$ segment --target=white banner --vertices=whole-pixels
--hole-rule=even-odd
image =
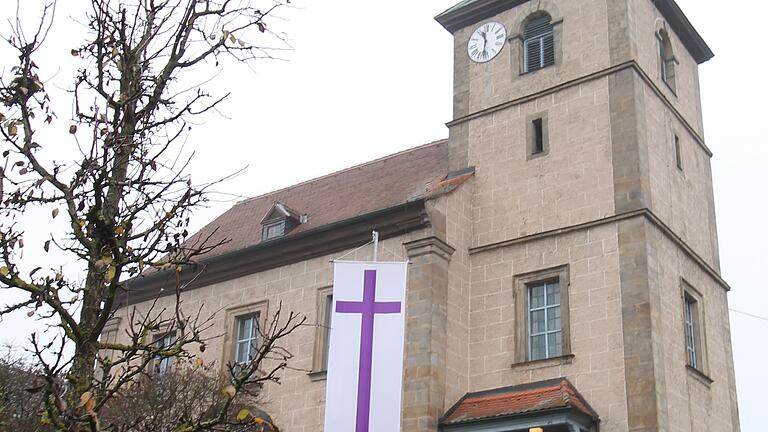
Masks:
[[[375,262],[335,262],[331,329],[328,362],[324,432],[399,432],[401,423],[401,396],[403,369],[405,299],[407,262]]]

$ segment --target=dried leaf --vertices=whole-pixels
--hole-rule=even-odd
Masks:
[[[87,391],[81,395],[80,400],[79,408],[84,408],[88,412],[93,412],[94,407],[95,409],[96,402],[91,392]]]
[[[233,43],[234,43],[238,40],[237,39],[234,35],[230,35],[229,40]]]
[[[203,366],[204,362],[203,358],[197,357],[195,361],[196,366],[201,367]]]
[[[28,169],[26,168],[22,168],[19,170],[19,174],[21,175],[25,175],[28,171]]]
[[[8,134],[11,136],[16,136],[18,131],[15,123],[10,123],[7,128],[8,130]]]
[[[81,228],[85,227],[86,223],[87,222],[83,219],[79,219],[78,222],[78,223],[80,227]]]
[[[49,250],[50,244],[50,240],[47,240],[44,244],[44,249],[47,253]]]
[[[177,265],[175,270],[177,274],[178,273],[181,273],[183,271],[183,267],[181,265]]]
[[[121,225],[119,225],[115,227],[115,231],[116,235],[121,236],[125,232],[125,228]]]
[[[236,416],[237,420],[241,422],[247,419],[250,415],[250,413],[248,409],[241,409]]]
[[[52,218],[56,218],[58,215],[60,211],[58,208],[54,208],[52,211]]]
[[[107,285],[108,284],[112,282],[116,275],[116,268],[113,266],[109,266],[106,272],[104,281]]]
[[[10,272],[8,267],[7,266],[4,266],[0,267],[0,276],[7,276],[9,273]]]
[[[35,313],[34,310],[31,310],[27,312],[27,316],[30,317],[32,317],[34,314]]]
[[[77,126],[75,125],[71,125],[69,128],[69,133],[71,134],[75,134],[77,131]]]
[[[72,49],[70,52],[72,56],[76,56],[75,57],[79,55],[79,51],[75,49]]]
[[[238,44],[242,47],[243,47],[247,44],[242,40],[238,40]]]
[[[222,390],[223,394],[229,398],[234,398],[236,391],[235,387],[232,385],[228,385]]]
[[[266,25],[264,23],[260,22],[258,22],[257,25],[260,32],[264,33],[266,29]]]

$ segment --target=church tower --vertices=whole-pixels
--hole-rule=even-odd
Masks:
[[[712,154],[704,141],[698,67],[714,55],[673,0],[465,0],[435,18],[454,36],[454,118],[449,123],[449,166],[455,173],[475,168],[468,200],[470,225],[465,289],[453,310],[449,302],[444,402],[449,407],[458,401],[440,420],[441,431],[469,431],[486,421],[470,407],[483,407],[485,399],[534,390],[537,384],[564,378],[600,420],[568,423],[570,430],[595,430],[598,422],[601,431],[739,431],[739,426],[727,304],[728,283],[721,279],[710,161]],[[534,426],[537,420],[521,423],[507,415],[515,428]]]

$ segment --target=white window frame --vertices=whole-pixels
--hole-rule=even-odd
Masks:
[[[687,361],[688,365],[694,368],[698,367],[697,345],[696,338],[697,329],[696,328],[695,318],[696,310],[696,300],[686,296],[684,300],[684,316],[685,334]]]
[[[706,316],[704,298],[702,294],[698,291],[689,283],[685,279],[681,278],[681,297],[683,301],[682,305],[683,343],[685,363],[689,370],[693,370],[704,376],[707,374],[709,365],[707,351],[706,322]]]
[[[569,296],[570,288],[569,265],[560,266],[527,272],[515,275],[514,280],[515,334],[515,342],[514,363],[521,364],[536,361],[545,361],[551,359],[560,359],[560,361],[569,361],[572,357],[570,338],[570,325]],[[560,308],[561,354],[557,356],[551,356],[545,359],[532,360],[531,350],[530,295],[530,287],[536,286],[557,281],[560,287]]]
[[[562,298],[562,292],[559,280],[550,280],[537,283],[529,284],[527,288],[528,294],[527,302],[528,334],[528,361],[542,360],[554,357],[560,357],[563,353],[563,335],[562,312],[562,300],[559,303],[550,305],[548,304],[547,286],[556,284],[558,287],[558,294]],[[540,336],[544,336],[545,346],[545,356],[542,358],[533,358],[533,339]],[[534,333],[531,319],[532,313],[541,311],[544,311],[544,331],[540,332]],[[560,327],[552,330],[548,329],[550,309],[560,308]],[[550,349],[549,334],[560,334],[560,340],[561,352],[556,355],[550,355]],[[544,291],[544,297],[543,306],[539,307],[533,307],[533,290],[539,287],[543,287]]]
[[[156,360],[156,372],[161,375],[167,373],[171,368],[173,361],[173,356],[157,356],[155,360]],[[173,332],[169,332],[156,338],[155,343],[158,349],[163,349],[171,347],[176,341],[176,337]]]
[[[253,359],[259,344],[260,312],[250,314],[236,317],[235,320],[235,346],[234,363],[243,364],[249,363]],[[248,328],[247,335],[240,335],[240,323],[247,320],[251,323]],[[246,353],[244,361],[240,361],[241,355],[241,345],[248,342],[248,352]]]

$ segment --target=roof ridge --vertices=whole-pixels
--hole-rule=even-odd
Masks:
[[[243,204],[255,200],[259,199],[291,189],[342,174],[353,170],[358,169],[389,159],[414,151],[420,150],[447,142],[448,138],[444,138],[414,147],[406,149],[387,155],[356,165],[333,172],[278,189],[264,193],[260,195],[248,198],[238,202],[235,205]]]
[[[466,400],[480,399],[487,400],[495,400],[499,399],[508,398],[512,396],[518,397],[526,395],[544,393],[548,391],[557,390],[561,389],[561,385],[550,385],[552,386],[541,387],[533,389],[522,390],[518,391],[512,391],[491,395],[485,396],[479,395],[481,396],[470,397]]]

